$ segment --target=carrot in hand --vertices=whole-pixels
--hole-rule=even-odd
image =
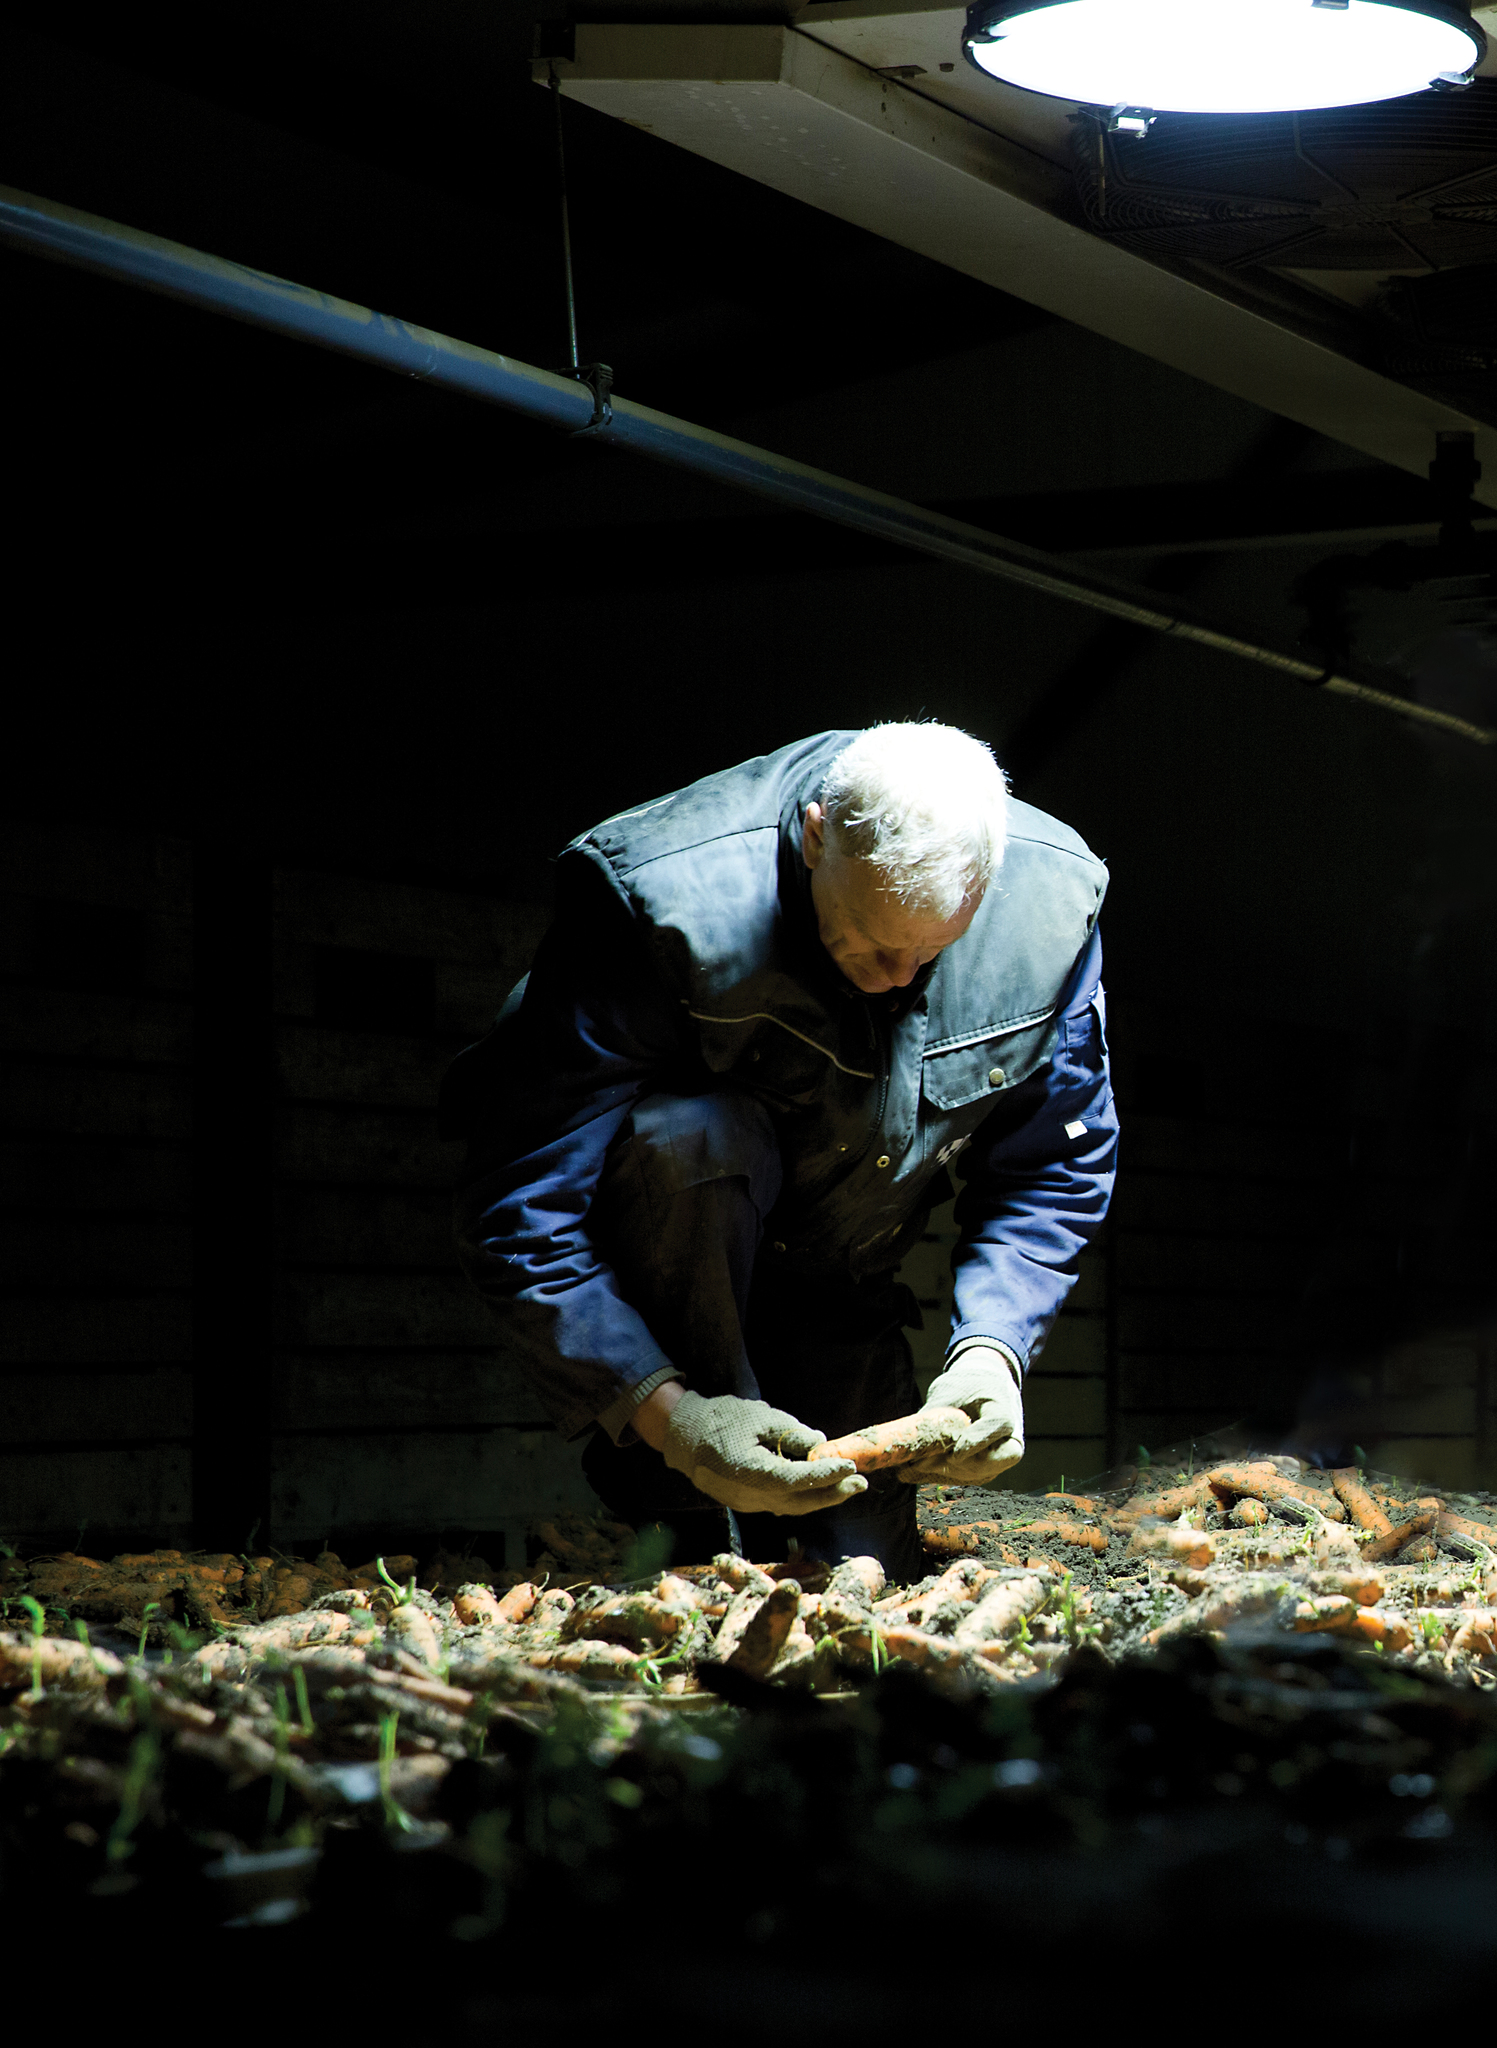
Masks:
[[[960,1409],[933,1407],[822,1443],[807,1453],[811,1461],[833,1458],[848,1458],[861,1473],[904,1465],[931,1452],[949,1451],[970,1424],[970,1418]]]

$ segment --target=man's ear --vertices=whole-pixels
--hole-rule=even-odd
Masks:
[[[825,854],[825,819],[819,804],[812,802],[807,805],[803,824],[802,845],[803,858],[807,867],[813,870],[819,866]]]

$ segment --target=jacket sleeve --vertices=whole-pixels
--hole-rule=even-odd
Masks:
[[[953,1257],[955,1288],[950,1354],[973,1342],[998,1343],[1008,1349],[1027,1373],[1077,1276],[1078,1255],[1097,1233],[1106,1214],[1114,1183],[1118,1124],[1110,1085],[1099,935],[1094,932],[1069,981],[1055,1054],[1035,1086],[1035,1106],[1016,1124],[997,1113],[979,1131],[964,1158],[955,1216],[961,1233]]]
[[[610,1144],[640,1096],[665,1084],[685,1053],[680,1008],[661,983],[626,902],[586,854],[572,853],[558,864],[558,915],[539,950],[521,999],[468,1055],[463,1093],[472,1106],[469,1157],[453,1213],[461,1264],[500,1317],[504,1340],[564,1434],[574,1436],[622,1401],[619,1424],[626,1422],[631,1392],[674,1371],[638,1313],[622,1299],[615,1276],[589,1235],[589,1211]]]

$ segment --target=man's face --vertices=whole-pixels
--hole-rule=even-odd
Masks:
[[[956,916],[943,922],[911,911],[878,884],[876,873],[866,862],[836,854],[828,847],[822,808],[814,803],[807,805],[801,850],[811,873],[812,896],[822,944],[844,977],[865,994],[877,995],[908,986],[919,970],[966,932],[980,905],[981,896],[964,904]]]

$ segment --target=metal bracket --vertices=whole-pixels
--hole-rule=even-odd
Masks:
[[[570,370],[566,373],[587,384],[593,395],[594,407],[592,416],[584,426],[572,432],[569,438],[581,438],[611,424],[613,416],[611,397],[613,385],[613,371],[610,365],[597,363]]]
[[[1137,140],[1143,140],[1158,117],[1152,109],[1118,103],[1104,115],[1105,132],[1112,134],[1126,134]]]

